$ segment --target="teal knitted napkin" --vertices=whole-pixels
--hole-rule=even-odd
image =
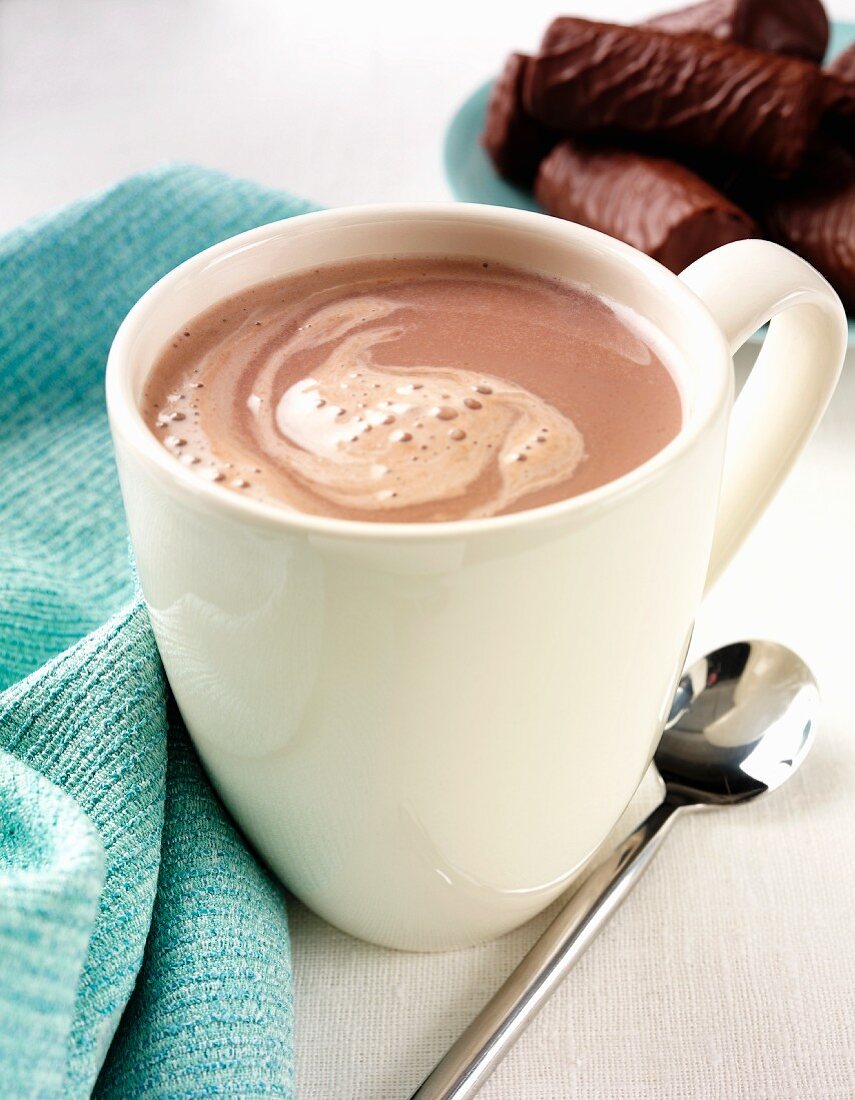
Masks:
[[[143,175],[0,238],[0,1092],[4,1097],[97,1095],[123,1097],[293,1096],[291,971],[283,896],[247,850],[209,786],[168,694],[148,620],[133,586],[103,399],[103,372],[113,333],[133,302],[161,275],[193,253],[243,229],[310,209],[298,200],[196,168],[175,166]]]

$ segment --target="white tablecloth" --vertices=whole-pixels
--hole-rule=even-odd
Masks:
[[[739,637],[770,636],[796,648],[817,672],[824,702],[821,736],[810,760],[786,791],[752,807],[689,819],[678,827],[659,861],[482,1093],[484,1100],[593,1100],[597,1098],[728,1100],[847,1099],[855,1095],[855,812],[855,644],[855,355],[851,354],[831,410],[788,484],[701,611],[693,652]],[[511,47],[530,48],[557,6],[550,0],[514,4],[439,0],[423,5],[388,2],[306,4],[257,0],[6,0],[0,6],[0,228],[166,159],[193,160],[298,192],[326,204],[447,197],[440,166],[443,131],[458,102],[488,75]],[[335,931],[294,903],[293,916],[299,1096],[304,1100],[403,1100],[536,937],[546,918],[485,947],[446,955],[406,955],[369,947]],[[629,21],[654,9],[655,3],[582,0],[566,9]],[[855,0],[835,0],[837,17],[855,20]]]

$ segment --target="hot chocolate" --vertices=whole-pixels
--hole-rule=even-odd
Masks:
[[[410,258],[355,261],[306,271],[247,289],[195,318],[168,343],[147,381],[143,412],[153,432],[182,464],[234,491],[308,513],[372,521],[442,521],[497,515],[555,502],[615,479],[650,458],[675,436],[681,425],[680,395],[665,362],[639,319],[572,283],[480,260]]]

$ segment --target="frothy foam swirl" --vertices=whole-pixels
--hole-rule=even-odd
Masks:
[[[463,369],[377,363],[375,349],[403,335],[395,317],[407,307],[385,296],[361,295],[334,302],[309,315],[293,335],[259,362],[247,402],[254,441],[267,460],[302,482],[313,493],[340,509],[388,514],[429,504],[440,506],[467,496],[466,516],[475,517],[497,514],[525,495],[570,478],[585,455],[584,439],[575,424],[542,398],[500,378]],[[329,348],[311,374],[278,393],[277,379],[294,356],[320,348]]]
[[[188,471],[259,502],[311,514],[372,522],[438,522],[496,515],[549,505],[586,492],[625,474],[661,449],[680,430],[681,398],[667,366],[633,314],[572,283],[477,258],[405,256],[363,258],[301,271],[249,287],[218,302],[174,332],[154,364],[143,388],[141,410],[154,435]]]

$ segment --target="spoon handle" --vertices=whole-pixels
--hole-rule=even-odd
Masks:
[[[667,800],[660,805],[576,888],[566,904],[525,957],[413,1095],[410,1100],[462,1100],[473,1097],[635,885],[659,849],[680,806]]]

